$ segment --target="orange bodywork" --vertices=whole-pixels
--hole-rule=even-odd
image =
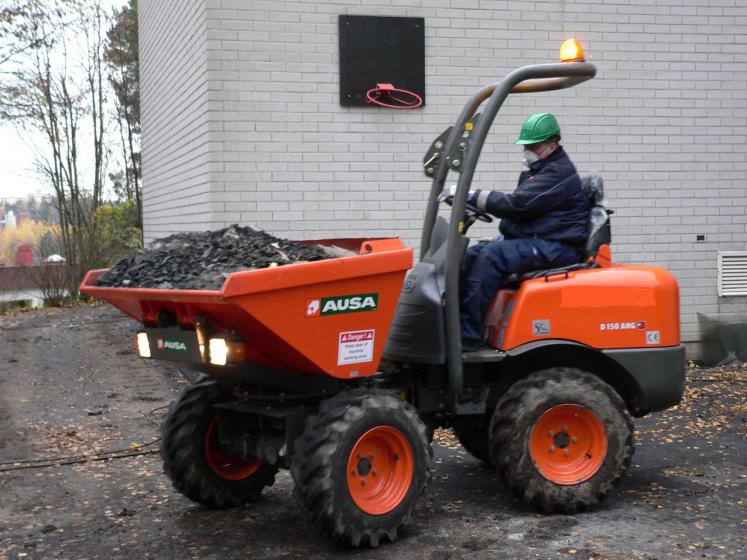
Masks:
[[[397,238],[368,240],[359,239],[304,242],[330,244],[358,250],[359,255],[228,274],[220,291],[98,287],[94,282],[106,270],[96,270],[88,273],[81,286],[81,292],[107,301],[135,319],[147,325],[156,325],[160,311],[165,311],[174,316],[181,327],[193,329],[198,318],[204,314],[214,331],[234,331],[244,343],[247,359],[291,372],[321,373],[345,379],[370,375],[376,373],[406,272],[412,266],[412,251]]]
[[[680,342],[679,319],[679,294],[676,279],[665,269],[652,266],[614,265],[610,267],[582,270],[524,281],[517,291],[504,290],[495,298],[487,317],[490,344],[495,347],[507,351],[527,343],[545,339],[560,339],[574,341],[599,349],[677,346]]]

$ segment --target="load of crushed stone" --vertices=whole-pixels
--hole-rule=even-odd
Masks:
[[[221,288],[227,274],[243,270],[260,269],[294,263],[314,261],[355,254],[342,248],[317,245],[308,245],[293,241],[277,238],[256,228],[233,225],[221,230],[190,233],[179,233],[154,241],[144,250],[121,259],[96,281],[97,286],[154,288],[163,289],[188,289],[217,290]]]

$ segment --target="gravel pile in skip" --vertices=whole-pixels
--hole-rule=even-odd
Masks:
[[[256,228],[233,225],[224,229],[214,231],[176,234],[154,241],[144,250],[121,259],[97,280],[97,285],[112,287],[133,287],[167,289],[186,289],[219,290],[229,273],[249,269],[259,269],[301,262],[315,261],[353,254],[342,249],[317,245],[312,246],[274,237]]]

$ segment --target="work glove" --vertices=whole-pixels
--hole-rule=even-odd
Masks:
[[[455,195],[457,189],[457,185],[453,184],[444,188],[442,192],[439,196],[439,200],[451,204]],[[475,190],[471,190],[468,192],[467,203],[473,206],[476,206],[477,199],[481,191],[479,189]]]

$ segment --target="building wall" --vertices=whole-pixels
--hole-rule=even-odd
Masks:
[[[148,239],[179,231],[206,229],[209,225],[210,202],[208,93],[206,36],[206,8],[204,0],[151,0],[139,3],[141,92],[142,149],[144,225]]]
[[[417,248],[429,182],[422,174],[422,156],[433,138],[452,123],[468,96],[484,84],[497,81],[518,66],[556,60],[561,40],[574,35],[585,45],[588,60],[598,65],[598,78],[568,91],[510,97],[497,118],[473,184],[485,188],[512,190],[520,167],[520,151],[512,143],[524,118],[531,112],[549,110],[559,116],[566,148],[581,172],[597,170],[605,177],[608,203],[613,209],[613,254],[618,261],[653,263],[668,267],[681,281],[683,339],[699,338],[698,313],[727,320],[744,319],[746,298],[717,298],[717,250],[743,250],[747,241],[747,48],[747,7],[738,0],[629,0],[521,2],[474,0],[269,1],[213,0],[191,1],[189,10],[169,10],[161,0],[141,0],[144,183],[147,238],[191,228],[219,228],[234,222],[253,223],[279,236],[308,239],[334,236],[399,235]],[[339,14],[425,17],[427,107],[413,111],[340,107],[337,20]],[[176,65],[157,46],[169,43],[183,54]],[[199,118],[184,126],[185,102]],[[190,26],[205,31],[202,46]],[[481,227],[474,236],[490,234],[495,228]],[[172,93],[164,103],[164,88]]]

